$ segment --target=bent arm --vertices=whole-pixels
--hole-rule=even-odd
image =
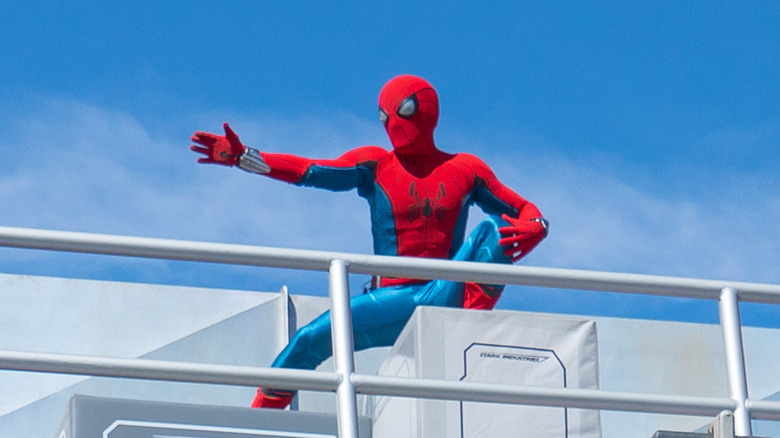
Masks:
[[[489,214],[500,214],[508,225],[499,229],[502,238],[498,242],[505,250],[505,255],[515,262],[525,256],[543,240],[548,235],[548,223],[537,207],[501,183],[485,163],[473,156],[477,183],[477,189],[475,193],[475,203]]]
[[[541,213],[535,205],[501,183],[490,168],[480,159],[475,156],[467,156],[476,177],[474,202],[487,213],[494,215],[500,215],[504,214],[517,219],[530,220],[542,217]]]
[[[542,218],[542,214],[535,204],[530,202],[507,187],[494,177],[492,180],[486,180],[485,185],[487,192],[509,207],[509,211],[501,213],[519,220],[524,220],[531,221]]]

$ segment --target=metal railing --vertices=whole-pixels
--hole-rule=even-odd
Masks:
[[[421,259],[160,239],[4,227],[0,227],[0,246],[110,255],[324,271],[329,272],[335,372],[211,365],[150,360],[0,351],[0,369],[84,375],[246,386],[270,386],[282,389],[300,389],[335,392],[337,396],[337,415],[340,438],[358,438],[356,394],[417,397],[435,399],[508,403],[546,406],[715,417],[724,411],[733,412],[736,435],[751,436],[751,419],[780,421],[780,402],[751,400],[748,396],[739,307],[739,301],[780,304],[780,285],[719,281],[672,277]],[[348,280],[349,273],[479,282],[707,299],[719,301],[730,398],[679,396],[596,390],[501,385],[355,374]]]

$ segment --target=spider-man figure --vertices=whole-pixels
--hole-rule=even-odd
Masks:
[[[201,132],[194,133],[191,150],[205,155],[199,162],[233,166],[294,184],[341,191],[354,189],[369,202],[375,254],[503,263],[515,262],[532,250],[547,234],[547,222],[535,206],[500,183],[487,165],[475,156],[463,153],[449,154],[436,148],[433,136],[439,113],[437,93],[428,82],[416,76],[402,75],[392,79],[382,89],[379,98],[379,114],[393,146],[391,152],[376,146],[358,147],[333,160],[314,160],[286,154],[263,153],[245,146],[225,122],[225,136]],[[380,287],[351,299],[355,350],[392,345],[417,305],[426,305],[492,309],[503,290],[502,286],[435,280],[431,281],[400,278],[382,278]],[[329,311],[298,331],[273,363],[273,367],[313,369],[332,354]],[[294,392],[259,388],[252,406],[283,408],[289,404]],[[473,204],[480,206],[489,216],[464,240],[468,209]]]

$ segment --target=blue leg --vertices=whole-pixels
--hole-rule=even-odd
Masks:
[[[367,348],[392,345],[418,305],[452,307],[461,307],[463,302],[464,284],[445,280],[436,280],[423,284],[391,287],[377,289],[369,293],[353,297],[350,304],[352,312],[355,348],[359,351]],[[273,367],[313,369],[333,354],[330,328],[330,312],[326,312],[298,331],[290,342],[273,363]],[[455,255],[454,260],[502,263],[510,263],[498,242],[499,236],[498,229],[504,222],[499,218],[490,217],[478,225]]]
[[[504,256],[504,250],[499,244],[500,234],[498,229],[503,226],[508,225],[504,220],[497,216],[490,216],[480,223],[471,233],[453,258],[455,260],[494,263],[511,263],[511,258]]]
[[[479,224],[468,237],[453,258],[453,260],[493,263],[511,263],[511,259],[505,256],[503,248],[499,244],[500,234],[498,229],[507,223],[498,216],[490,216]],[[455,307],[462,307],[465,284],[446,280],[435,280],[419,292],[417,298],[418,304],[423,305]],[[503,290],[504,285],[486,285],[482,288],[489,287],[497,294]]]
[[[399,286],[378,289],[370,293],[353,297],[350,302],[352,314],[355,351],[373,347],[392,345],[395,341],[416,307],[414,293],[421,285]],[[272,367],[280,367],[306,369],[314,369],[332,354],[330,315],[329,310],[298,331],[290,342],[273,363]]]

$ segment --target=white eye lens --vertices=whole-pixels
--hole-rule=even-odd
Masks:
[[[400,105],[397,111],[398,116],[404,118],[408,118],[412,116],[416,113],[418,106],[417,96],[413,94],[404,100]]]
[[[380,107],[379,112],[379,117],[381,122],[386,125],[388,121],[388,116],[386,112],[382,109]]]

